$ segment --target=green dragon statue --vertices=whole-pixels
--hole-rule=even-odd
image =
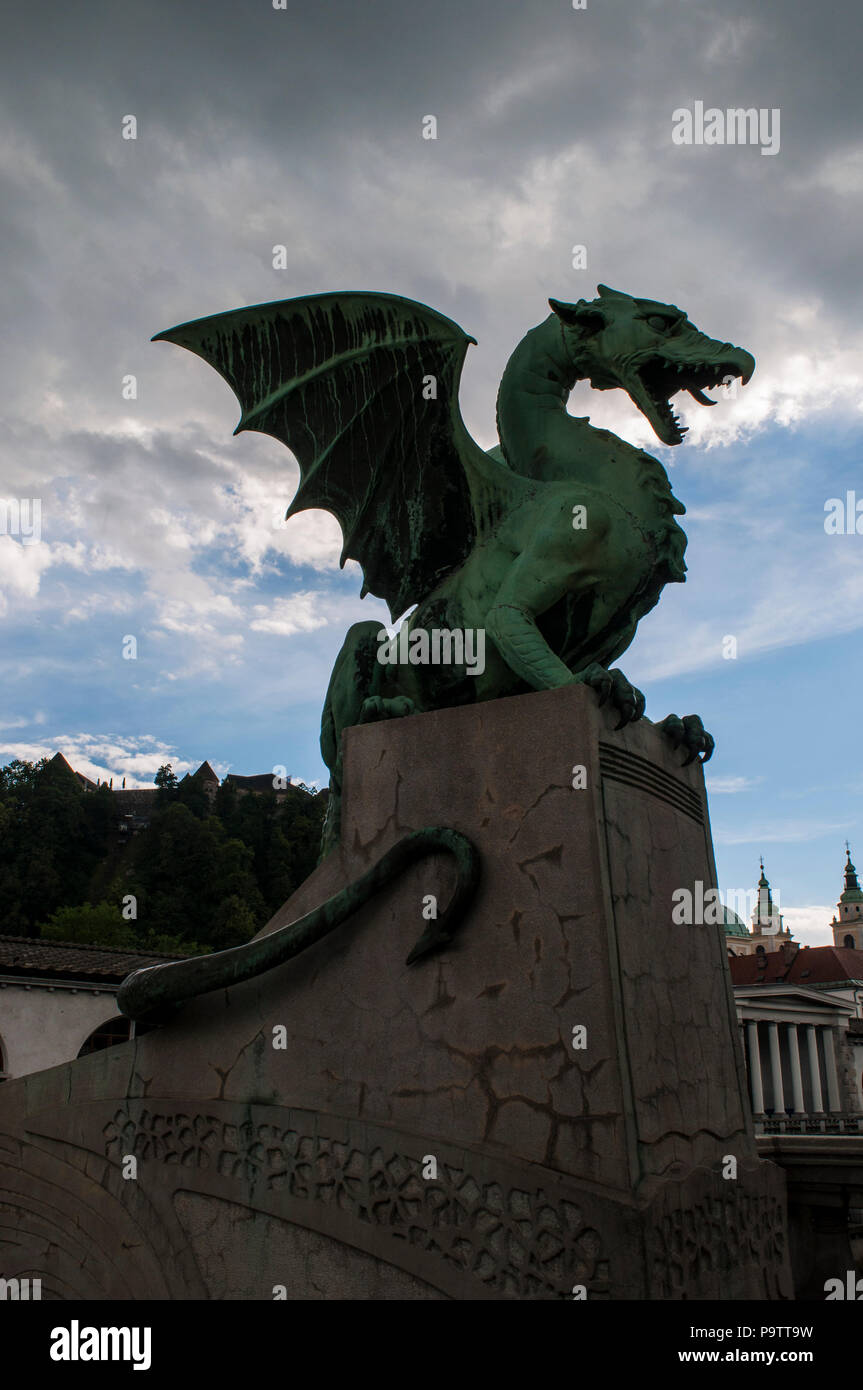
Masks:
[[[351,626],[332,673],[322,719],[321,748],[331,776],[322,857],[338,843],[342,781],[341,734],[348,725],[575,683],[585,683],[618,711],[620,725],[643,717],[646,699],[612,664],[630,645],[640,619],[655,606],[665,583],[684,581],[686,537],[674,518],[684,512],[659,461],[566,411],[567,396],[580,378],[601,390],[623,388],[666,445],[679,445],[685,434],[668,401],[680,389],[709,406],[704,390],[730,378],[748,381],[756,365],[749,352],[703,335],[677,307],[599,287],[594,301],[550,302],[552,313],[519,342],[504,371],[496,406],[500,446],[483,452],[464,427],[458,404],[459,378],[470,339],[456,324],[421,304],[386,294],[341,293],[283,301],[207,317],[156,336],[196,352],[222,373],[241,403],[240,430],[265,432],[287,444],[299,461],[302,480],[287,516],[318,506],[337,516],[345,538],[340,562],[353,557],[363,566],[364,589],[386,600],[394,621],[414,607],[394,642],[376,621]],[[448,853],[456,865],[456,890],[440,918],[428,926],[408,957],[409,965],[452,940],[479,880],[479,855],[464,835],[445,827],[425,827],[403,838],[362,876],[299,921],[229,951],[134,972],[121,986],[117,1003],[130,1017],[157,1020],[188,998],[251,978],[290,958],[334,929],[411,863],[429,854]],[[668,716],[659,726],[688,760],[710,758],[714,744],[698,716]],[[468,634],[482,640],[483,661],[468,659]]]
[[[380,622],[351,626],[330,679],[322,720],[321,746],[331,785],[322,854],[338,842],[341,781],[340,733],[353,724],[581,682],[614,705],[622,723],[643,717],[645,699],[612,664],[630,645],[640,619],[655,605],[666,582],[683,582],[686,537],[674,518],[684,512],[659,461],[566,411],[567,396],[581,378],[600,390],[623,388],[665,445],[678,445],[685,433],[668,401],[680,389],[709,406],[704,390],[732,378],[748,381],[755,364],[749,352],[705,336],[673,305],[637,298],[600,285],[595,301],[550,302],[552,313],[519,342],[504,371],[496,404],[500,446],[484,452],[466,431],[457,402],[460,375],[470,338],[456,324],[422,304],[386,294],[339,293],[277,302],[207,317],[156,336],[194,351],[218,370],[238,397],[243,412],[235,433],[254,429],[285,442],[299,460],[302,481],[286,516],[322,507],[338,518],[345,538],[341,558],[360,561],[367,591],[386,600],[394,621],[415,605],[399,644],[384,645]],[[710,758],[714,743],[697,716],[668,716],[660,725],[687,758]],[[484,661],[468,666],[463,634],[482,634]],[[416,635],[432,632],[446,639],[431,663]]]

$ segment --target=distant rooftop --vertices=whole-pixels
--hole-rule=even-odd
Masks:
[[[837,986],[863,982],[863,951],[846,947],[822,946],[823,947],[785,948],[760,954],[730,957],[729,964],[733,985],[793,983],[808,987],[823,985]]]
[[[116,788],[111,787],[115,805],[122,816],[152,810],[158,790],[155,786]],[[233,785],[239,791],[261,793],[281,789],[273,787],[274,773],[268,773],[245,776],[229,772],[225,780]],[[217,787],[221,780],[207,759],[196,770],[183,776],[180,782],[198,781],[205,786],[211,784]],[[98,789],[97,784],[73,769],[62,753],[58,752],[50,761],[66,770],[85,790],[94,791]],[[288,786],[292,785],[292,777],[285,777]]]
[[[191,775],[194,780],[199,778],[203,781],[215,782],[217,785],[220,779],[206,759],[195,772]]]
[[[259,793],[274,790],[274,774],[270,773],[251,775],[246,776],[228,773],[225,780],[236,788],[242,790]],[[287,776],[284,780],[290,785],[291,779]]]
[[[137,811],[151,811],[155,804],[155,799],[158,795],[158,788],[134,788],[113,790],[114,806],[120,814],[133,814]]]
[[[48,940],[39,938],[0,935],[0,973],[44,979],[50,977],[64,976],[96,981],[121,981],[132,971],[144,966],[182,958],[177,955],[125,949],[114,949],[79,943]]]
[[[94,791],[97,790],[97,785],[84,775],[74,770],[61,752],[57,752],[50,761],[50,765],[57,766],[65,770],[77,780],[85,789]]]

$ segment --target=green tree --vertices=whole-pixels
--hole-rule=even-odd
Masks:
[[[0,769],[0,932],[16,935],[46,935],[110,946],[170,952],[220,948],[240,943],[254,934],[315,867],[327,795],[292,786],[280,801],[274,794],[238,796],[231,783],[220,787],[213,806],[194,779],[185,779],[179,788],[170,763],[160,768],[155,779],[159,794],[150,827],[126,841],[118,838],[115,800],[107,786],[87,792],[64,764],[43,759],[36,764],[17,759]],[[137,898],[137,920],[126,922],[118,906],[127,893]]]
[[[139,945],[133,923],[124,919],[119,906],[115,903],[104,901],[94,905],[89,902],[60,908],[40,927],[40,934],[44,939],[74,942],[102,946],[107,948],[138,949]]]
[[[209,948],[194,942],[181,941],[176,937],[165,934],[139,931],[135,920],[126,920],[117,901],[104,900],[95,905],[89,902],[59,909],[40,927],[40,936],[45,939],[100,946],[108,949],[148,951],[158,954],[174,954],[182,956],[205,953]]]
[[[36,924],[62,905],[84,901],[91,875],[109,848],[111,818],[110,791],[85,792],[72,772],[61,763],[44,759],[35,764],[16,760],[0,771],[0,802],[4,834],[0,838],[0,923],[7,934],[36,934]]]
[[[154,781],[158,790],[157,803],[160,807],[170,803],[175,797],[178,786],[178,780],[173,771],[172,764],[168,763],[159,767],[155,776]]]
[[[138,838],[134,862],[123,889],[138,898],[138,919],[148,931],[168,933],[182,941],[201,941],[218,948],[239,943],[236,924],[230,930],[221,910],[224,900],[234,894],[246,902],[252,915],[251,932],[266,919],[266,907],[254,876],[252,851],[239,839],[229,839],[217,817],[200,820],[185,806],[176,803],[154,817],[148,831]]]
[[[212,809],[209,797],[202,784],[201,780],[187,775],[176,787],[176,801],[185,806],[199,819],[205,819],[212,813]]]

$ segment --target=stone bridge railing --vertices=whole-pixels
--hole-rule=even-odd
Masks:
[[[753,1117],[756,1136],[765,1135],[797,1135],[816,1136],[820,1134],[833,1136],[840,1135],[863,1135],[863,1114],[847,1114],[821,1115],[805,1114],[766,1115]]]

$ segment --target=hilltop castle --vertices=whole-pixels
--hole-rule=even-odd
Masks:
[[[148,826],[157,803],[158,788],[126,788],[126,779],[122,778],[122,788],[113,789],[113,777],[108,783],[117,813],[118,830],[122,836],[134,834]],[[239,797],[274,792],[277,802],[283,801],[292,783],[291,777],[269,773],[246,776],[229,773],[221,784],[231,786]],[[194,772],[185,774],[179,785],[192,781],[198,782],[210,802],[214,801],[220,785],[219,778],[206,759]],[[57,752],[49,762],[60,767],[74,777],[85,792],[96,792],[103,783],[95,782],[73,769],[62,753]]]

